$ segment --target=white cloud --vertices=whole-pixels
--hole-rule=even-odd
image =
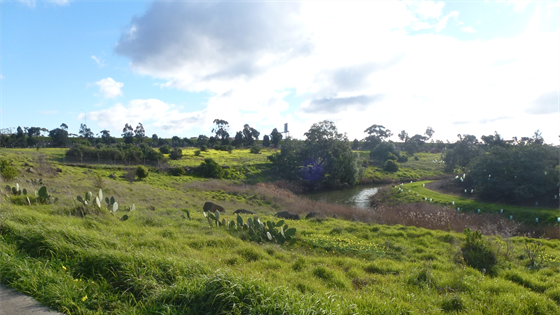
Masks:
[[[0,80],[3,80],[4,78],[4,77],[1,73],[0,75]]]
[[[88,120],[96,121],[100,127],[109,129],[115,133],[119,133],[127,122],[135,126],[140,122],[146,127],[154,127],[166,131],[179,133],[183,131],[188,130],[195,126],[201,126],[204,115],[202,111],[187,113],[189,112],[182,112],[180,108],[172,104],[168,104],[156,99],[138,99],[130,101],[127,105],[117,103],[109,108],[87,113]],[[76,118],[80,120],[84,118],[83,112]]]
[[[408,5],[415,9],[416,12],[425,18],[440,18],[444,4],[443,2],[426,1],[422,0],[423,1],[405,1]]]
[[[170,105],[163,112],[176,111],[173,122],[157,115],[164,128],[185,130],[190,125],[209,129],[213,118],[224,118],[230,122],[231,130],[240,130],[244,123],[254,124],[266,132],[288,121],[292,136],[299,137],[314,123],[324,119],[331,119],[352,138],[364,138],[363,130],[373,124],[383,124],[395,133],[404,129],[410,134],[423,133],[428,125],[434,128],[437,138],[454,140],[457,133],[491,134],[496,130],[506,138],[530,134],[550,118],[540,114],[540,122],[529,120],[532,124],[521,124],[526,111],[539,95],[556,90],[560,83],[557,75],[560,70],[558,31],[476,41],[462,41],[440,33],[451,19],[458,20],[459,12],[443,13],[443,2],[411,6],[401,2],[371,1],[346,3],[309,1],[301,3],[244,2],[239,6],[223,2],[155,2],[144,16],[132,20],[129,29],[135,28],[132,37],[128,31],[123,34],[116,47],[116,52],[130,58],[132,70],[167,80],[163,87],[210,92],[212,96],[204,110],[188,113]],[[286,96],[293,88],[302,102],[297,104],[286,103]],[[111,109],[125,117],[130,116],[129,105]],[[425,28],[428,34],[417,35],[411,30]],[[470,27],[463,27],[462,31],[475,31]],[[267,14],[278,10],[284,13]]]
[[[72,1],[70,0],[49,0],[47,1],[56,5],[62,6],[67,5]],[[31,8],[35,8],[36,6],[36,0],[17,0],[20,2]]]
[[[114,98],[118,96],[122,96],[122,92],[121,89],[124,85],[124,84],[120,82],[116,82],[116,81],[109,77],[110,78],[103,79],[94,83],[99,86],[100,93],[101,92],[104,98]]]
[[[93,56],[92,54],[91,59],[93,59],[99,67],[104,67],[105,65],[104,61],[100,58],[99,58],[94,55]]]
[[[461,27],[461,31],[463,32],[470,33],[476,33],[476,29],[475,31],[471,26],[466,26],[468,27]]]

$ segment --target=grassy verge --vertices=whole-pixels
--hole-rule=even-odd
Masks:
[[[481,202],[471,199],[453,195],[443,194],[429,189],[424,186],[430,181],[419,181],[394,187],[394,195],[397,200],[407,203],[426,202],[451,207],[459,211],[468,212],[492,214],[500,214],[507,218],[511,218],[516,221],[528,224],[553,224],[557,223],[557,218],[560,217],[560,213],[558,209],[552,209],[540,207],[520,206]]]

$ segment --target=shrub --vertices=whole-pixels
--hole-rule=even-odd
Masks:
[[[399,155],[398,158],[398,162],[400,163],[404,163],[408,162],[408,156],[404,155]]]
[[[468,227],[464,232],[466,238],[461,248],[463,258],[466,264],[474,268],[484,272],[485,271],[491,274],[495,273],[495,267],[497,262],[496,255],[485,241],[479,231],[472,232]]]
[[[196,150],[195,152],[194,150],[194,155],[196,156],[200,156],[201,152],[200,150]]]
[[[205,153],[208,149],[206,145],[201,145],[200,147],[200,151],[205,151]]]
[[[170,174],[174,176],[180,176],[185,175],[185,170],[181,167],[177,167],[170,170]]]
[[[390,142],[381,142],[373,148],[370,152],[370,158],[374,160],[378,160],[385,161],[389,153],[395,153],[396,149],[394,144]]]
[[[416,161],[418,161],[419,160],[418,156],[415,156],[414,159]]]
[[[252,146],[250,149],[250,153],[255,154],[259,154],[261,149],[256,145]]]
[[[177,160],[181,158],[182,158],[183,154],[181,149],[179,148],[174,148],[171,152],[169,157],[173,160]]]
[[[210,178],[217,178],[219,179],[224,177],[224,172],[223,168],[212,159],[210,158],[206,158],[204,162],[201,163],[198,170],[202,176]]]
[[[395,154],[391,153],[387,153],[386,160],[388,160],[397,161],[398,159],[398,158]]]
[[[392,160],[387,160],[385,163],[384,169],[385,171],[394,172],[398,171],[399,168],[398,163]]]
[[[159,151],[163,154],[169,154],[171,151],[171,147],[168,145],[163,145],[163,146],[159,148]]]
[[[1,162],[0,160],[0,173],[4,179],[9,180],[10,180],[18,176],[18,172],[16,168],[11,165],[10,161],[6,160],[2,160]]]
[[[136,171],[136,176],[137,176],[139,180],[141,180],[149,176],[149,171],[147,167],[143,166],[138,166],[137,170]]]

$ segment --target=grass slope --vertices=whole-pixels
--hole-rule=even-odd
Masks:
[[[241,186],[223,181],[207,181],[187,176],[175,177],[152,171],[146,181],[129,183],[124,177],[126,169],[117,167],[93,169],[56,164],[63,171],[57,175],[44,175],[43,179],[51,194],[61,200],[55,205],[15,205],[13,196],[2,194],[0,200],[0,282],[36,298],[43,303],[68,314],[369,314],[440,313],[455,312],[469,314],[554,314],[560,311],[560,241],[514,237],[506,239],[495,237],[485,238],[498,257],[497,273],[491,276],[466,265],[461,254],[463,234],[396,225],[390,226],[325,218],[286,222],[297,229],[297,243],[292,246],[250,242],[236,232],[209,226],[201,211],[204,201],[212,201],[226,207],[228,211],[223,217],[233,221],[232,210],[242,208],[256,211],[261,220],[278,221],[271,216],[278,211],[326,211],[327,205],[303,200],[286,192],[262,186]],[[121,209],[114,215],[104,211],[98,215],[76,216],[76,196],[88,191],[97,192],[101,186],[105,195],[116,197]],[[31,191],[39,188],[24,180],[39,178],[39,174],[22,172],[23,163],[38,165],[35,151],[8,152],[23,176],[19,184]],[[137,207],[135,211],[122,211],[133,204]],[[125,214],[131,217],[126,221],[117,220]],[[112,172],[117,175],[117,179],[107,179]]]

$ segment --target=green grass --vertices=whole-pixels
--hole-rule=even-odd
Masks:
[[[412,157],[409,158],[408,162],[403,163],[399,163],[399,170],[396,172],[388,172],[383,170],[383,164],[371,165],[365,170],[364,176],[361,182],[366,183],[384,183],[408,180],[431,179],[440,178],[448,176],[444,172],[444,167],[443,163],[434,163],[435,160],[439,161],[441,158],[441,154],[437,153],[417,153],[416,156],[420,159],[417,161]],[[358,151],[361,157],[366,158],[370,155],[368,151]]]
[[[208,181],[189,176],[175,177],[153,171],[145,181],[129,183],[123,176],[128,170],[119,167],[91,168],[54,163],[63,170],[57,175],[42,176],[50,194],[61,199],[57,204],[24,206],[11,203],[9,195],[0,194],[0,282],[32,296],[47,305],[67,314],[391,314],[428,313],[503,314],[556,314],[560,312],[560,240],[484,237],[499,258],[495,276],[486,275],[463,264],[460,247],[464,239],[463,234],[396,225],[390,226],[326,218],[286,222],[297,229],[297,243],[291,246],[243,241],[237,233],[209,226],[202,214],[202,204],[209,200],[224,206],[228,212],[221,217],[234,221],[232,210],[242,208],[256,211],[261,220],[278,221],[271,215],[280,210],[297,211],[301,203],[295,196],[254,186],[239,186],[227,181]],[[77,205],[74,199],[88,190],[97,193],[100,183],[105,196],[115,196],[121,208],[114,216],[106,212],[81,218],[72,214]],[[20,185],[31,190],[38,188],[24,180],[39,178],[38,174],[25,173],[23,164],[36,162],[31,150],[3,150],[2,157],[8,156],[20,170]],[[409,186],[423,192],[421,182]],[[133,204],[137,210],[128,212],[121,210]],[[282,207],[291,199],[296,200],[289,209]],[[131,217],[126,221],[117,220],[125,214]],[[323,206],[317,202],[314,207],[319,211]],[[114,172],[118,179],[107,178]],[[534,255],[537,263],[530,263]],[[188,210],[192,220],[186,218]]]
[[[419,201],[448,206],[463,211],[478,213],[479,208],[481,213],[500,214],[507,218],[513,217],[515,221],[531,224],[536,224],[536,218],[539,218],[539,223],[551,224],[555,224],[560,216],[558,209],[554,209],[539,207],[508,205],[502,204],[481,202],[469,198],[439,193],[423,186],[431,181],[420,181],[409,183],[399,186],[402,190],[400,193],[398,188],[394,189],[394,196],[400,201],[408,203],[420,202]]]

